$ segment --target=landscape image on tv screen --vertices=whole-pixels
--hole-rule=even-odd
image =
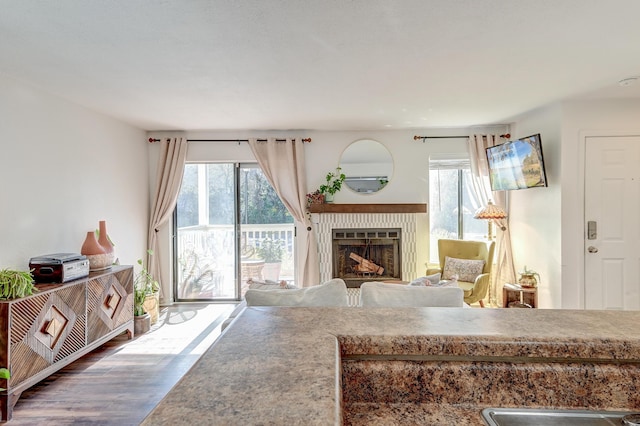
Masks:
[[[486,148],[492,190],[513,190],[547,186],[540,135],[537,134],[492,147]]]

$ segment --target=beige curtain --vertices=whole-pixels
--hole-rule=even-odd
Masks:
[[[474,189],[478,197],[485,206],[490,199],[509,214],[507,203],[506,191],[491,191],[488,163],[486,156],[486,148],[497,145],[506,141],[500,139],[499,135],[472,135],[469,139],[469,150]],[[496,253],[495,268],[493,268],[489,293],[489,304],[496,306],[501,306],[501,290],[503,283],[514,283],[516,279],[512,251],[508,219],[496,221]],[[504,232],[500,228],[505,228]]]
[[[299,139],[287,139],[279,142],[272,138],[265,141],[258,141],[254,138],[249,140],[249,144],[263,172],[294,219],[296,227],[297,252],[300,256],[296,270],[296,284],[301,287],[319,284],[319,262],[316,237],[306,213],[306,186],[304,152],[304,143]]]
[[[147,257],[147,269],[160,283],[160,293],[162,298],[163,285],[160,279],[161,275],[160,261],[161,255],[157,238],[158,228],[171,217],[177,201],[178,194],[182,181],[187,150],[187,138],[174,138],[173,140],[167,139],[160,141],[161,147],[157,170],[157,179],[148,234],[148,248],[152,250],[155,255]]]

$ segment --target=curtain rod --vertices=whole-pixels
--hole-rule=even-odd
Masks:
[[[244,142],[248,142],[248,139],[187,139],[187,142],[239,142],[237,143]],[[311,143],[312,139],[310,138],[303,138],[300,140],[304,143]],[[161,141],[161,139],[148,138],[149,143],[157,142]],[[262,142],[266,142],[268,139],[257,139],[257,141]],[[275,139],[276,141],[281,142],[286,141],[286,139]],[[167,140],[171,140],[168,137]]]
[[[468,138],[469,136],[470,135],[458,136],[421,136],[415,135],[413,139],[418,140],[422,139],[424,144],[426,139],[439,139],[458,138]],[[509,133],[500,135],[501,138],[505,138],[508,139],[512,136]]]

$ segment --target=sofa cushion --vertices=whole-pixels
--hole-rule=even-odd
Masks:
[[[463,290],[457,286],[451,287],[415,286],[387,284],[376,282],[366,282],[360,285],[360,305],[363,307],[464,307]]]
[[[461,259],[445,256],[445,261],[442,275],[442,279],[447,280],[451,280],[455,279],[459,281],[474,282],[478,275],[482,274],[484,268],[485,262],[484,260],[479,260]]]
[[[341,279],[333,279],[322,284],[316,286],[294,289],[248,289],[245,294],[245,299],[248,306],[290,306],[323,307],[348,306],[347,290],[345,282]]]

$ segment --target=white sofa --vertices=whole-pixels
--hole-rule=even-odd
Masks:
[[[223,322],[222,331],[248,306],[283,306],[306,307],[422,307],[467,307],[463,300],[464,294],[463,290],[457,286],[451,287],[415,286],[374,282],[363,283],[359,289],[348,288],[342,279],[336,278],[319,285],[300,288],[281,288],[281,283],[252,283],[245,294],[245,299],[236,307],[227,320]]]
[[[464,291],[459,287],[447,286],[449,287],[415,286],[392,284],[387,284],[379,282],[364,282],[360,288],[360,306],[365,307],[454,307],[461,308],[465,306],[463,299],[464,297]]]

